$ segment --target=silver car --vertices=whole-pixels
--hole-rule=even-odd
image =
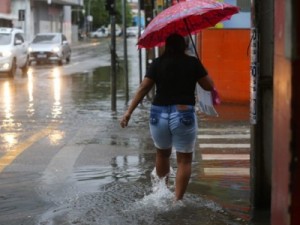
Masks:
[[[26,74],[28,67],[28,54],[27,50],[28,46],[27,42],[24,40],[23,31],[15,28],[8,28],[0,27],[0,76],[3,74],[13,77],[16,73],[17,68],[21,69],[23,74]]]
[[[30,63],[34,61],[38,64],[45,62],[45,63],[54,62],[58,63],[58,65],[62,65],[64,60],[68,63],[70,62],[71,54],[71,49],[69,44],[64,34],[60,33],[40,33],[35,36],[28,49],[30,55],[29,60]]]

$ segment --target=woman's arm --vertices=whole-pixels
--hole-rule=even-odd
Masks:
[[[214,88],[214,83],[210,76],[208,75],[204,77],[203,77],[198,80],[198,84],[205,90],[208,91],[212,91]]]
[[[124,114],[120,122],[121,127],[123,128],[127,126],[130,119],[132,113],[145,96],[151,89],[154,85],[155,84],[153,80],[146,77],[145,77],[141,83],[139,87],[128,108]]]

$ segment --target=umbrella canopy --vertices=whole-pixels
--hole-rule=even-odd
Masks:
[[[164,45],[166,39],[170,34],[175,33],[185,36],[196,33],[203,29],[214,26],[221,21],[230,19],[232,15],[239,12],[239,8],[235,6],[221,2],[217,2],[213,0],[189,0],[185,1],[182,1],[164,10],[155,17],[148,25],[141,36],[138,41],[138,48],[151,48],[156,46],[160,46]]]

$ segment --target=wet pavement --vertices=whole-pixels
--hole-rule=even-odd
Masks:
[[[173,153],[171,166],[174,172],[171,176],[169,188],[154,179],[151,175],[154,169],[155,150],[148,129],[148,111],[150,103],[147,99],[134,112],[128,128],[121,130],[118,120],[125,108],[123,67],[119,68],[117,86],[118,93],[117,112],[110,112],[110,85],[109,66],[104,65],[84,72],[56,75],[49,73],[45,75],[34,74],[33,89],[29,89],[29,78],[19,78],[12,82],[16,91],[21,93],[14,95],[14,101],[10,109],[1,95],[1,134],[0,164],[4,162],[3,157],[10,152],[23,151],[0,172],[0,225],[24,224],[55,225],[71,224],[86,225],[185,225],[259,225],[250,221],[250,172],[249,168],[250,158],[250,139],[249,108],[248,104],[224,103],[216,107],[220,117],[209,117],[199,114],[199,131],[196,151],[194,152],[192,177],[184,201],[173,204],[174,176],[176,169],[175,155]],[[128,39],[130,95],[131,97],[139,84],[137,52],[134,39]],[[1,80],[1,89],[4,90],[5,81]],[[33,143],[26,145],[29,140]]]

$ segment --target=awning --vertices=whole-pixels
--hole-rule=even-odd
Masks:
[[[0,19],[11,20],[18,20],[18,17],[12,14],[8,14],[0,13]]]
[[[83,6],[83,0],[40,0],[38,1],[50,2],[52,4],[70,5],[75,6]]]

